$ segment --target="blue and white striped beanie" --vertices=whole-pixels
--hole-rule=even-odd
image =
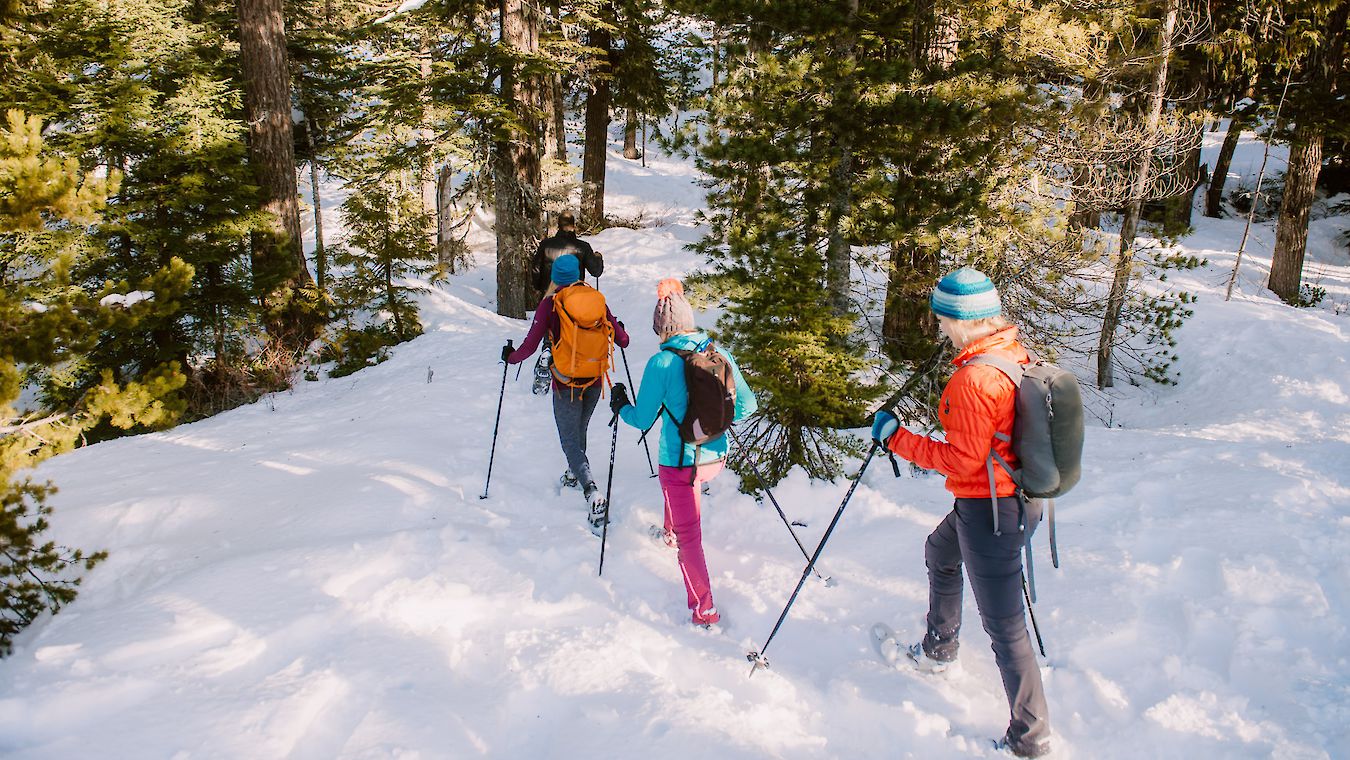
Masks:
[[[996,316],[1001,313],[1001,305],[998,293],[993,283],[984,273],[969,267],[963,267],[952,272],[941,279],[930,297],[931,310],[936,314],[958,320],[973,320]]]

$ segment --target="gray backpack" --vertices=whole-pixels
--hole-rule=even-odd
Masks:
[[[1079,383],[1073,373],[1033,356],[1030,364],[1022,365],[1003,358],[986,354],[974,357],[967,363],[991,365],[1009,377],[1017,388],[1015,419],[1011,444],[1021,467],[1014,469],[992,449],[986,461],[994,510],[994,530],[999,532],[994,470],[995,461],[1009,473],[1023,495],[1047,500],[1047,513],[1053,563],[1058,567],[1054,520],[1054,498],[1068,492],[1081,477],[1081,457],[1084,439],[1084,415]],[[1008,441],[1007,435],[996,433],[998,439]]]

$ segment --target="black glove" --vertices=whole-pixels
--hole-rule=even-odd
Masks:
[[[501,356],[502,361],[508,362],[510,356],[514,351],[513,345],[509,342],[502,347]]]
[[[612,395],[610,405],[612,412],[616,415],[624,408],[631,405],[627,390],[623,383],[619,383],[614,385],[611,390]]]

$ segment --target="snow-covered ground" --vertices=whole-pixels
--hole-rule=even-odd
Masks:
[[[631,428],[620,430],[605,576],[596,577],[599,543],[585,527],[581,497],[554,486],[563,465],[546,397],[531,396],[526,372],[507,383],[489,499],[482,495],[501,374],[498,346],[524,335],[526,324],[494,315],[491,252],[480,249],[476,267],[424,299],[425,335],[395,350],[390,361],[348,377],[309,382],[250,406],[166,432],[96,445],[49,461],[37,474],[59,483],[53,534],[71,545],[111,551],[72,606],[26,631],[0,669],[0,755],[16,758],[238,758],[987,757],[1008,716],[993,658],[969,598],[960,673],[944,681],[889,669],[873,654],[867,631],[878,620],[917,638],[927,600],[922,542],[951,504],[937,477],[895,479],[886,465],[869,469],[820,563],[838,585],[809,582],[768,653],[773,668],[750,677],[745,652],[760,647],[805,564],[773,509],[739,493],[730,473],[714,481],[705,509],[705,541],[723,632],[691,628],[673,552],[646,537],[662,499]],[[1336,237],[1350,224],[1335,218],[1315,222],[1309,261],[1329,296],[1317,309],[1286,308],[1260,286],[1269,263],[1270,225],[1257,229],[1234,300],[1221,300],[1242,223],[1204,219],[1185,246],[1211,263],[1174,278],[1201,298],[1181,335],[1180,386],[1120,389],[1108,398],[1117,427],[1089,429],[1083,482],[1058,507],[1062,570],[1050,569],[1044,535],[1038,535],[1038,616],[1049,654],[1043,665],[1059,758],[1332,758],[1350,755],[1350,318],[1350,262]],[[608,230],[592,239],[608,260],[602,287],[635,338],[627,352],[636,376],[657,343],[646,326],[656,280],[699,264],[682,246],[699,236],[691,215],[700,198],[689,163],[657,158],[645,169],[611,155],[610,213],[660,220],[659,227]],[[796,472],[775,491],[810,547],[822,532],[848,484],[810,483]],[[591,458],[603,476],[610,447],[603,409],[592,423]],[[1246,144],[1234,171],[1255,163]]]

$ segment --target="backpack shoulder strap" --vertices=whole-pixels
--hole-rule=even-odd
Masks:
[[[980,354],[967,361],[963,366],[974,364],[980,364],[994,367],[1004,373],[1013,383],[1015,387],[1020,387],[1024,372],[1026,366],[1002,357],[988,354]]]

